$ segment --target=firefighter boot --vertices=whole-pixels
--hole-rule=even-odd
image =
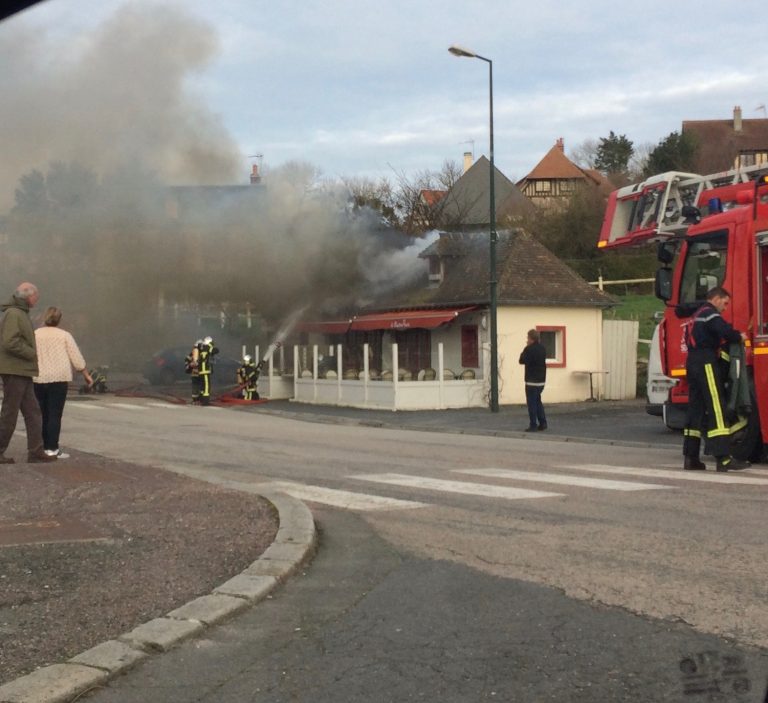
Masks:
[[[684,470],[706,470],[706,466],[698,457],[686,456],[684,458]]]
[[[734,470],[741,470],[749,468],[751,465],[749,462],[740,460],[729,456],[718,457],[716,471],[719,472],[726,472]]]

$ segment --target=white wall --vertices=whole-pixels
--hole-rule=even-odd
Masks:
[[[499,388],[500,404],[516,404],[525,403],[524,379],[524,367],[519,364],[519,357],[526,343],[527,330],[541,326],[565,326],[565,367],[548,367],[546,385],[543,397],[544,403],[575,402],[582,401],[589,397],[589,377],[585,374],[575,374],[574,371],[595,370],[602,369],[602,310],[598,308],[556,308],[543,307],[499,307],[497,313],[499,370],[500,375]],[[597,374],[594,378],[596,393],[602,395],[603,375]]]

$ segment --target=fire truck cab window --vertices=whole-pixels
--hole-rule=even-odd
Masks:
[[[707,292],[714,287],[723,284],[726,272],[727,242],[727,232],[723,231],[709,235],[701,236],[692,241],[689,239],[681,282],[680,303],[691,303],[705,300]]]

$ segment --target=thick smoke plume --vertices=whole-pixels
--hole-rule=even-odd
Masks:
[[[187,90],[184,80],[210,63],[217,50],[217,37],[211,28],[191,15],[165,6],[130,4],[123,7],[99,28],[74,42],[56,42],[17,18],[0,25],[0,89],[4,98],[0,101],[0,151],[3,155],[3,167],[0,171],[0,212],[12,204],[17,178],[33,168],[44,169],[53,161],[76,162],[102,173],[115,170],[120,163],[137,161],[169,183],[231,183],[238,175],[238,149],[214,114]]]
[[[32,37],[0,33],[0,57],[6,68],[0,75],[5,98],[0,105],[4,167],[0,181],[0,283],[8,295],[20,280],[34,280],[42,290],[41,306],[56,305],[65,309],[64,325],[75,332],[89,358],[99,362],[135,361],[164,346],[187,344],[204,333],[212,333],[233,353],[242,344],[268,344],[285,319],[300,308],[309,316],[347,315],[382,292],[426,273],[412,240],[386,226],[372,210],[350,210],[348,193],[336,185],[322,182],[314,166],[295,162],[269,171],[260,185],[242,185],[247,167],[240,163],[234,143],[206,106],[187,95],[184,80],[213,58],[217,41],[211,29],[195,18],[167,7],[131,5],[121,10],[88,38],[72,47],[52,47]]]

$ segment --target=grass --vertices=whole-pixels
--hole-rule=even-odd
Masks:
[[[605,318],[623,320],[637,320],[639,324],[639,338],[649,340],[657,323],[654,317],[654,313],[664,311],[664,303],[653,295],[649,294],[645,295],[630,294],[626,295],[616,296],[620,301],[620,305],[605,311]],[[645,350],[643,356],[647,356],[647,345],[643,345]]]

